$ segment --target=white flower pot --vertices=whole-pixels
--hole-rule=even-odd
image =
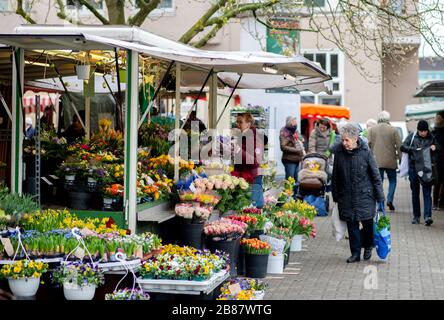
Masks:
[[[67,300],[92,300],[94,297],[96,289],[96,286],[94,285],[79,286],[76,284],[68,283],[64,283],[63,286],[64,295]]]
[[[278,274],[282,274],[284,269],[284,254],[278,254],[275,256],[274,256],[270,254],[268,260],[267,269],[267,273]]]
[[[137,197],[137,202],[139,205],[142,201],[142,197]]]
[[[70,182],[75,180],[75,175],[65,175],[65,180]]]
[[[111,198],[103,198],[103,200],[104,208],[108,209],[112,209],[113,201],[113,199]]]
[[[30,278],[12,279],[8,279],[9,286],[13,294],[18,297],[29,297],[34,296],[37,292],[39,287],[40,281],[40,277],[38,278]]]
[[[89,177],[87,179],[87,183],[89,187],[95,187],[97,183],[97,180],[93,178]]]
[[[76,71],[78,78],[78,79],[85,80],[89,80],[90,76],[90,65],[77,65],[76,67]]]
[[[301,251],[302,249],[302,235],[297,235],[293,236],[291,244],[290,251],[293,252]]]

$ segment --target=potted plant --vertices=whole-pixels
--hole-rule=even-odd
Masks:
[[[121,289],[116,291],[112,293],[109,293],[105,295],[105,300],[149,300],[150,298],[149,294],[145,292],[141,289],[140,288],[136,288],[132,289],[127,288],[125,289]]]
[[[103,195],[103,200],[104,208],[107,209],[113,209],[113,204],[117,202],[123,197],[123,193],[124,189],[122,185],[120,184],[113,184],[110,186],[105,186],[102,193]]]
[[[223,284],[220,290],[220,294],[217,300],[262,300],[264,296],[268,284],[257,279],[245,278],[235,278],[228,281]]]
[[[38,262],[31,260],[22,260],[18,261],[15,261],[12,265],[10,264],[3,265],[0,271],[0,278],[8,280],[9,286],[12,292],[15,296],[22,297],[29,297],[33,296],[37,293],[39,286],[40,282],[40,278],[43,273],[47,272],[48,264],[42,262]]]
[[[52,273],[52,282],[62,286],[66,300],[92,300],[94,297],[96,288],[104,283],[104,276],[103,272],[99,270],[97,266],[90,263],[74,262],[69,262],[62,265]]]
[[[224,218],[219,220],[208,223],[204,228],[204,233],[208,239],[208,243],[207,244],[209,249],[214,252],[217,250],[223,251],[230,255],[230,272],[233,276],[237,276],[237,266],[239,254],[239,249],[240,239],[245,232],[247,225],[242,222]]]
[[[87,164],[88,163],[83,160],[76,159],[75,157],[69,157],[60,165],[59,169],[59,173],[60,175],[65,177],[65,183],[69,185],[75,184],[74,183],[76,176],[82,176],[87,168]]]
[[[258,278],[265,278],[267,271],[267,267],[269,255],[272,250],[271,246],[266,242],[259,240],[255,238],[249,239],[241,239],[241,245],[245,252],[245,268],[247,277]]]
[[[302,247],[302,236],[306,236],[307,238],[316,236],[315,227],[314,223],[310,220],[304,216],[294,215],[293,222],[291,228],[293,237],[290,249],[293,252],[297,251],[301,251]]]

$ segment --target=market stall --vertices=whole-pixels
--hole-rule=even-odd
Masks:
[[[210,294],[230,276],[244,275],[260,279],[266,275],[269,262],[286,264],[294,236],[315,236],[313,218],[316,211],[312,207],[291,199],[293,184],[289,181],[275,187],[280,190],[276,199],[269,197],[263,210],[251,207],[251,185],[244,178],[230,176],[231,166],[219,162],[197,163],[179,158],[179,135],[175,134],[174,141],[167,140],[171,128],[180,129],[181,85],[209,87],[209,128],[216,128],[221,115],[226,109],[217,106],[217,87],[222,83],[232,88],[262,88],[292,86],[315,91],[329,91],[322,84],[331,78],[316,65],[301,57],[287,57],[266,53],[204,51],[182,45],[134,28],[106,27],[87,27],[65,28],[35,26],[17,28],[14,34],[0,35],[0,43],[10,45],[14,61],[12,71],[13,94],[12,113],[13,127],[12,192],[18,196],[22,193],[23,111],[23,80],[26,73],[24,57],[27,52],[64,51],[68,50],[85,53],[76,65],[84,65],[88,55],[95,55],[95,65],[105,71],[108,65],[99,58],[114,52],[115,62],[114,72],[125,80],[125,110],[122,131],[113,126],[110,119],[100,119],[98,132],[90,132],[90,95],[85,93],[85,117],[83,121],[71,97],[67,105],[78,117],[79,127],[86,131],[87,140],[74,140],[70,143],[57,135],[47,135],[47,150],[64,156],[57,168],[57,176],[72,207],[87,206],[81,210],[51,210],[41,211],[28,205],[14,211],[11,206],[5,206],[4,225],[11,225],[11,215],[18,219],[13,223],[24,229],[25,233],[4,231],[9,243],[2,243],[1,255],[10,267],[4,267],[1,274],[9,280],[13,276],[23,278],[16,264],[25,263],[19,267],[33,272],[31,278],[37,278],[47,269],[66,290],[73,289],[65,283],[71,273],[85,270],[91,273],[89,283],[94,289],[108,283],[101,273],[131,272],[143,291],[191,294]],[[168,79],[175,81],[175,121],[157,122],[153,119],[145,123],[157,96]],[[150,101],[142,113],[139,107],[139,85],[149,81],[149,76],[141,75],[141,65],[145,63],[160,66],[163,71],[158,78]],[[173,234],[174,239],[161,245],[159,237],[151,233],[139,234],[142,221],[161,223],[173,219],[178,220],[178,232]],[[260,297],[260,284],[249,282],[247,287],[233,291],[223,286],[221,299],[241,294],[254,298]],[[37,259],[59,258],[60,266],[37,265],[42,273],[35,270]],[[13,203],[9,196],[0,196],[0,202]],[[116,290],[107,292],[117,298],[120,293]],[[70,96],[66,84],[62,83],[65,93]],[[112,92],[117,106],[122,103]],[[269,272],[276,272],[277,268],[270,265]],[[274,74],[268,74],[269,68],[275,68]],[[110,218],[117,212],[121,218]],[[91,82],[85,90],[93,89]],[[17,252],[21,262],[16,263]],[[148,56],[153,60],[141,60]],[[238,77],[232,84],[233,75]],[[11,246],[16,253],[11,255]]]

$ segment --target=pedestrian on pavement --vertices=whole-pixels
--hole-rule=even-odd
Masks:
[[[361,250],[364,248],[364,260],[370,260],[374,241],[373,226],[373,221],[376,210],[376,202],[378,202],[378,207],[381,211],[384,206],[384,196],[381,179],[374,156],[367,144],[363,143],[362,139],[359,135],[359,128],[353,124],[346,124],[340,130],[342,145],[335,153],[332,180],[332,191],[333,201],[338,203],[339,218],[346,222],[348,231],[351,256],[347,259],[347,263],[351,263],[360,261]],[[361,223],[362,227],[362,233],[359,227]]]
[[[433,187],[433,209],[443,211],[444,209],[444,111],[441,111],[436,114],[435,119],[435,124],[433,132],[434,137],[439,150],[437,154],[437,168],[438,178],[436,183]]]
[[[424,120],[420,120],[417,125],[417,131],[410,133],[404,141],[401,147],[401,151],[409,154],[409,177],[412,196],[413,215],[412,224],[419,224],[421,215],[419,194],[420,192],[420,186],[422,186],[424,209],[424,218],[426,226],[430,226],[433,222],[432,217],[432,199],[431,194],[432,188],[430,185],[423,183],[418,175],[418,171],[416,168],[416,161],[418,153],[423,151],[423,149],[429,147],[433,154],[437,149],[435,141],[429,129],[428,123]]]
[[[366,128],[362,130],[361,135],[363,137],[368,138],[368,133],[371,128],[377,125],[377,121],[371,118],[366,121]]]
[[[262,208],[264,204],[263,189],[263,177],[260,166],[262,162],[264,154],[264,139],[255,127],[255,121],[253,117],[250,113],[239,113],[236,120],[237,126],[240,131],[239,137],[237,137],[234,149],[234,158],[235,160],[234,169],[231,175],[243,178],[252,185],[252,203],[258,208]],[[236,159],[242,159],[241,163],[237,163]],[[252,146],[250,141],[254,141]]]
[[[314,153],[325,154],[330,146],[335,140],[331,141],[332,133],[330,121],[326,118],[322,118],[317,122],[315,127],[309,136],[308,153]]]
[[[28,140],[32,139],[34,136],[36,131],[34,127],[33,128],[33,123],[31,118],[30,117],[26,117],[26,121],[25,119],[26,125],[26,133],[25,138]]]
[[[282,153],[282,162],[284,166],[285,170],[285,178],[287,179],[291,177],[297,180],[298,173],[299,167],[299,163],[305,155],[305,151],[303,145],[302,136],[298,133],[297,128],[297,119],[292,116],[288,116],[286,120],[286,125],[280,131],[280,145]]]
[[[375,156],[381,177],[383,183],[384,179],[384,173],[386,173],[389,181],[389,186],[387,198],[387,205],[392,212],[396,209],[393,204],[397,181],[397,175],[396,171],[398,166],[398,160],[401,160],[401,150],[400,150],[402,142],[398,130],[390,124],[390,115],[388,111],[383,111],[378,114],[378,124],[375,126],[369,129],[368,140],[369,145]]]

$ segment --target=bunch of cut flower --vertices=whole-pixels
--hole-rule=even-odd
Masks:
[[[228,260],[227,254],[217,251],[213,254],[208,250],[200,250],[190,247],[182,247],[175,245],[166,245],[158,256],[154,257],[143,263],[141,270],[139,272],[140,276],[145,279],[160,279],[183,280],[190,280],[201,281],[209,279],[214,274],[226,268]]]
[[[317,214],[316,208],[313,206],[303,201],[299,200],[289,199],[291,200],[287,202],[283,205],[282,209],[290,211],[296,213],[300,216],[302,216],[307,218],[312,221]]]
[[[241,243],[240,243],[243,247],[245,253],[250,254],[261,255],[270,254],[272,250],[271,245],[266,242],[260,240],[256,238],[247,239],[243,238],[245,239],[241,239]]]
[[[220,198],[217,194],[210,192],[201,193],[181,192],[179,198],[184,202],[176,204],[175,211],[177,215],[182,217],[186,219],[192,219],[195,223],[198,222],[198,223],[203,222],[207,220],[211,214],[213,210],[213,205],[217,204]]]
[[[246,234],[250,234],[256,231],[260,230],[264,230],[265,225],[268,220],[266,216],[261,214],[242,214],[244,215],[230,216],[228,218],[233,220],[242,222],[246,224],[247,224]]]
[[[222,219],[208,223],[204,228],[204,234],[208,237],[215,241],[229,241],[234,240],[240,238],[244,234],[247,227],[245,223],[231,219],[222,218]]]
[[[45,232],[57,229],[71,229],[75,227],[80,229],[87,228],[92,231],[100,234],[117,232],[121,235],[128,235],[128,231],[123,229],[119,229],[112,218],[93,218],[81,219],[67,210],[58,210],[49,209],[42,211],[38,211],[34,214],[25,214],[19,224],[26,230],[36,230],[41,232]]]
[[[303,216],[295,215],[291,228],[293,236],[296,235],[303,235],[307,237],[307,238],[312,237],[313,239],[316,235],[315,225],[314,222]]]
[[[121,289],[116,291],[112,293],[109,293],[105,295],[105,300],[150,300],[150,295],[142,290],[143,289],[137,288],[132,289],[126,288],[125,289]]]
[[[220,290],[221,292],[217,300],[255,300],[260,299],[260,297],[264,292],[268,286],[267,284],[257,279],[247,278],[236,278],[228,281],[224,283]]]

